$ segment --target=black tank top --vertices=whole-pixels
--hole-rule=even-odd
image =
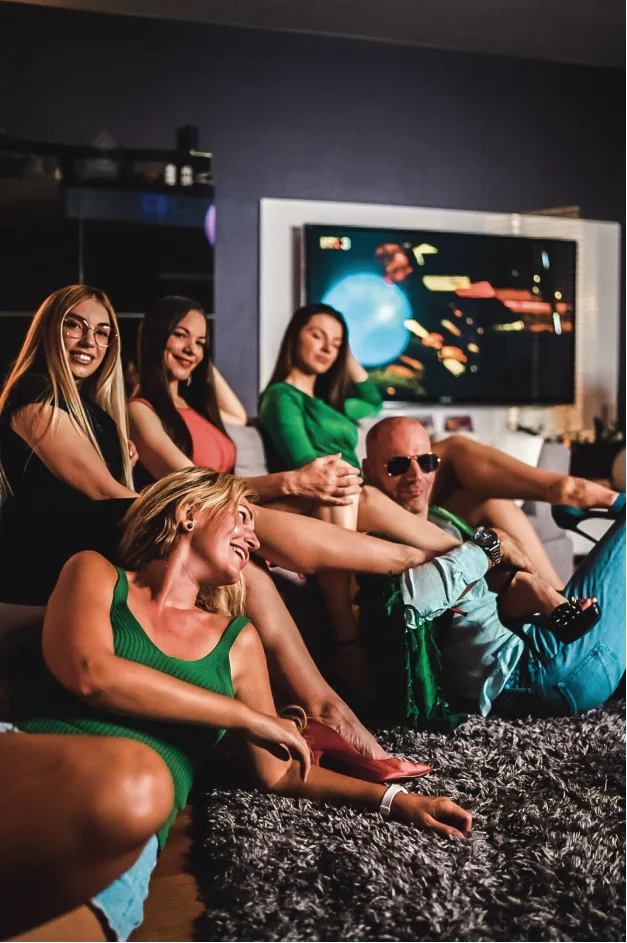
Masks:
[[[24,440],[11,427],[11,420],[16,411],[29,404],[41,402],[49,392],[49,379],[44,374],[34,373],[25,376],[19,381],[0,419],[0,461],[10,489],[0,509],[0,602],[45,606],[61,570],[68,558],[80,550],[91,549],[98,551],[114,562],[118,536],[117,524],[132,501],[126,499],[94,501],[53,474]],[[121,448],[116,425],[113,417],[84,395],[82,401],[107,467],[116,480],[121,481],[123,466]],[[58,407],[67,409],[61,401]]]

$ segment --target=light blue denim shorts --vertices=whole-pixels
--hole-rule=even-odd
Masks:
[[[89,905],[103,920],[109,941],[127,941],[129,936],[143,921],[144,902],[147,897],[150,879],[157,862],[158,850],[158,841],[156,836],[151,836],[134,865],[98,895],[91,899]],[[0,733],[20,733],[19,729],[10,723],[0,722]]]
[[[108,939],[115,941],[127,941],[129,936],[143,922],[144,902],[148,894],[150,878],[157,862],[158,850],[158,841],[156,836],[152,836],[145,846],[135,864],[104,890],[90,901],[91,908],[103,918],[109,929]]]

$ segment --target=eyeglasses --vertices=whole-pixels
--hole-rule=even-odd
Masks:
[[[388,460],[386,464],[386,468],[388,476],[393,477],[398,477],[407,473],[410,468],[412,460],[415,460],[422,472],[426,474],[434,472],[440,463],[440,457],[433,452],[429,452],[418,455],[408,456],[396,456]]]
[[[102,348],[106,348],[112,344],[116,336],[116,332],[111,329],[108,325],[100,325],[93,329],[82,317],[71,315],[67,315],[63,322],[63,329],[66,336],[73,339],[79,339],[87,335],[89,331],[93,332],[95,343]]]

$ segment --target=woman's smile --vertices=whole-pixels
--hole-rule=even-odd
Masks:
[[[73,350],[69,352],[70,359],[74,360],[79,363],[84,364],[90,364],[95,358],[95,356],[86,352],[78,350]]]

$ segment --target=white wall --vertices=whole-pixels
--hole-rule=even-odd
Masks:
[[[576,401],[573,406],[508,408],[422,405],[405,411],[434,417],[437,431],[441,431],[446,415],[472,415],[477,433],[491,440],[509,424],[518,422],[531,427],[543,426],[547,435],[591,429],[593,417],[605,406],[615,419],[618,378],[620,263],[620,226],[615,223],[530,216],[349,203],[269,199],[260,202],[260,273],[259,322],[260,390],[266,386],[276,358],[280,341],[294,308],[297,264],[295,257],[295,234],[305,223],[390,228],[427,229],[446,231],[571,239],[578,242],[576,330]],[[385,410],[398,411],[397,404],[390,404]]]

